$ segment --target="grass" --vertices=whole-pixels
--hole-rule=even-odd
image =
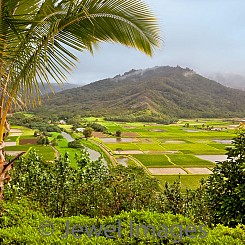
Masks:
[[[58,144],[59,145],[54,147],[58,150],[58,151],[61,156],[64,156],[66,152],[67,153],[69,154],[69,158],[72,166],[75,167],[76,167],[75,154],[80,155],[80,153],[81,153],[79,149],[69,148],[68,147],[68,141],[64,138],[62,139],[57,139]],[[55,136],[54,134],[53,136]]]
[[[124,128],[119,125],[108,125],[110,126],[106,126],[109,132],[115,133],[117,130],[124,131],[125,132]]]
[[[155,178],[159,180],[162,185],[165,186],[166,181],[167,182],[171,184],[173,184],[175,180],[176,181],[180,180],[181,181],[181,185],[182,189],[187,189],[185,188],[191,189],[195,189],[199,187],[200,186],[200,182],[202,178],[206,179],[209,175],[172,175],[165,175],[163,176],[154,176]]]
[[[214,164],[212,162],[204,160],[192,155],[188,154],[169,154],[168,157],[170,157],[171,161],[178,165],[182,166],[189,165],[194,167],[195,166],[214,166]]]
[[[19,136],[8,136],[5,141],[6,142],[15,142]]]
[[[136,145],[143,151],[163,151],[165,150],[164,147],[158,144],[154,143],[150,144],[150,143],[145,144],[143,143],[137,143]]]
[[[53,149],[49,146],[36,145],[31,148],[34,149],[37,153],[38,154],[42,156],[44,160],[53,161],[55,158],[55,153]]]
[[[44,160],[48,160],[49,161],[54,160],[55,156],[55,153],[53,149],[49,146],[35,145],[36,146],[24,145],[20,145],[16,146],[13,146],[5,147],[5,150],[8,151],[24,151],[26,152],[31,148],[37,152],[38,154],[44,158]]]
[[[19,145],[15,146],[7,146],[4,148],[6,152],[7,151],[27,151],[30,147],[30,145]]]
[[[64,125],[62,124],[57,125],[61,128],[68,130],[69,131],[70,129],[71,131],[72,125],[67,125],[69,124]]]
[[[141,154],[137,154],[133,156],[138,160],[144,165],[150,167],[161,167],[165,166],[172,165],[168,160],[168,158],[164,155],[151,155]]]
[[[228,145],[224,144],[217,144],[213,143],[215,144],[208,144],[208,145],[217,149],[224,150],[227,148],[225,147],[230,147],[233,145],[226,144]]]
[[[22,136],[21,134],[20,139],[35,139],[38,138],[33,135],[24,135]]]
[[[66,147],[62,147],[56,146],[55,148],[57,149],[61,156],[64,156],[66,152],[67,153],[69,154],[69,158],[71,163],[71,166],[76,167],[77,165],[75,160],[75,156],[77,153],[78,157],[81,153],[82,152],[78,149],[70,148]]]
[[[21,126],[11,126],[11,129],[19,129],[23,132],[22,136],[30,135],[34,135],[35,130]]]
[[[140,150],[140,148],[134,143],[110,143],[108,144],[104,144],[113,151],[122,150]]]
[[[209,155],[221,155],[226,153],[226,151],[224,150],[215,148],[206,144],[196,143],[197,144],[191,143],[183,143],[181,144],[161,144],[168,150],[175,150],[180,151],[184,153],[198,154]]]

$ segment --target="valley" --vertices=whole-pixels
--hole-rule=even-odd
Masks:
[[[91,160],[97,160],[101,154],[108,167],[119,164],[124,166],[135,165],[142,167],[148,174],[156,177],[161,185],[164,185],[166,181],[172,183],[180,178],[181,184],[183,188],[198,188],[201,178],[205,178],[210,174],[217,161],[222,161],[226,159],[226,148],[231,146],[232,140],[241,120],[237,119],[180,119],[177,123],[166,125],[154,123],[131,122],[122,122],[108,121],[103,118],[88,117],[82,119],[81,123],[84,127],[88,124],[95,123],[102,126],[107,129],[107,133],[93,131],[93,136],[85,141],[83,133],[75,130],[74,125],[68,124],[55,124],[64,132],[49,132],[49,142],[56,141],[57,145],[51,146],[52,143],[43,146],[37,144],[37,137],[33,136],[35,131],[22,126],[13,126],[12,131],[6,145],[5,151],[9,155],[15,155],[23,151],[29,152],[32,148],[45,159],[52,162],[58,156],[63,156],[68,152],[72,167],[76,167],[76,155],[80,155],[82,147],[74,148],[68,147],[68,143],[75,139],[80,141],[82,145],[86,147],[89,152]],[[120,137],[116,137],[117,130],[121,132]]]

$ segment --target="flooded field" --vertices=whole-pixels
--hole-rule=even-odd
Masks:
[[[214,142],[222,144],[232,144],[232,140],[213,140]]]
[[[101,140],[105,143],[126,143],[134,142],[138,141],[134,138],[101,138]]]
[[[128,166],[128,161],[129,159],[125,157],[121,157],[116,159],[118,163],[126,167]]]
[[[223,161],[227,160],[227,156],[225,155],[197,155],[195,156],[204,160],[210,161],[214,163],[217,161]]]

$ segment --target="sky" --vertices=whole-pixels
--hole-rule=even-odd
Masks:
[[[245,76],[245,71],[244,67],[245,61],[245,0],[144,0],[152,10],[158,19],[161,30],[161,36],[164,42],[161,48],[157,50],[152,58],[145,55],[135,50],[116,44],[102,43],[97,51],[96,49],[93,56],[88,52],[76,54],[79,59],[76,69],[68,79],[69,83],[83,84],[122,74],[132,69],[143,69],[158,66],[163,66],[167,65],[174,66],[188,67],[200,74],[205,75],[216,73],[230,73]]]

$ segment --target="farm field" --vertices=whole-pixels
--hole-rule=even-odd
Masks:
[[[157,179],[163,184],[164,180],[172,182],[180,175],[176,174],[178,168],[180,170],[181,182],[184,187],[195,188],[199,185],[199,182],[202,177],[207,177],[211,170],[215,165],[215,161],[222,161],[225,159],[226,147],[231,147],[232,140],[235,136],[235,132],[234,128],[238,127],[239,123],[232,120],[214,119],[179,120],[177,124],[164,125],[153,123],[140,123],[118,122],[106,121],[101,118],[84,118],[90,122],[96,122],[106,127],[111,134],[114,135],[117,130],[121,131],[123,139],[120,143],[115,136],[110,136],[112,140],[106,138],[98,137],[96,139],[113,153],[115,157],[129,157],[150,170]],[[167,174],[162,174],[164,168],[168,168]],[[130,138],[128,143],[124,138]],[[159,172],[156,176],[155,174],[159,168]],[[173,168],[173,174],[169,173]]]
[[[76,155],[79,156],[82,150],[68,147],[68,141],[64,137],[56,138],[61,135],[61,133],[55,132],[49,132],[50,136],[48,136],[49,142],[55,139],[57,143],[56,147],[52,147],[49,143],[48,145],[43,145],[37,144],[37,139],[34,135],[35,130],[30,129],[22,126],[11,126],[11,130],[10,135],[6,140],[5,145],[5,151],[7,155],[8,155],[10,159],[24,151],[27,155],[30,150],[34,150],[45,160],[50,161],[54,161],[56,157],[63,156],[68,153],[71,164],[71,166],[76,167]],[[94,160],[98,159],[100,155],[97,151],[87,148],[90,155]],[[69,131],[73,125],[59,125],[65,127],[61,127]]]
[[[163,184],[165,180],[172,182],[181,175],[181,182],[184,187],[195,188],[199,185],[200,178],[208,176],[214,166],[216,161],[221,161],[225,159],[226,147],[231,147],[232,139],[235,135],[234,125],[239,126],[239,124],[228,120],[217,119],[179,120],[177,124],[166,125],[151,123],[139,123],[105,121],[103,118],[90,118],[83,118],[83,121],[92,123],[95,122],[105,126],[110,134],[106,134],[100,133],[94,134],[93,139],[106,149],[115,159],[117,163],[125,166],[135,164],[145,168]],[[52,161],[58,155],[50,145],[45,146],[37,145],[33,130],[24,127],[16,126],[12,126],[12,132],[6,141],[10,145],[5,147],[6,152],[13,156],[19,152],[34,149],[46,160]],[[72,166],[76,166],[75,156],[80,154],[80,149],[68,148],[68,142],[65,138],[57,139],[57,145],[55,147],[59,155],[63,155],[68,151]],[[71,132],[72,125],[59,125],[59,127]],[[50,141],[57,137],[61,133],[51,132]],[[121,138],[115,138],[115,132],[121,130]],[[81,137],[83,133],[73,132],[73,137]],[[11,146],[11,142],[16,142],[16,145]],[[88,143],[93,144],[90,140]]]
[[[14,142],[17,144],[14,146],[6,146],[5,148],[6,154],[11,156],[11,158],[19,153],[24,151],[24,152],[28,153],[31,149],[35,150],[39,155],[43,157],[44,160],[52,161],[55,157],[55,153],[51,146],[47,145],[48,146],[37,145],[36,141],[36,137],[34,137],[34,130],[25,127],[19,126],[11,126],[11,128],[10,135],[7,139],[6,142]],[[15,135],[18,134],[18,136],[11,136],[11,135]]]
[[[199,187],[200,184],[199,183],[203,177],[205,179],[209,176],[207,175],[165,175],[161,176],[157,175],[159,176],[153,176],[156,177],[164,187],[167,181],[168,183],[173,184],[175,180],[176,181],[180,180],[181,184],[181,186],[184,190],[187,188],[191,189],[195,189]]]

